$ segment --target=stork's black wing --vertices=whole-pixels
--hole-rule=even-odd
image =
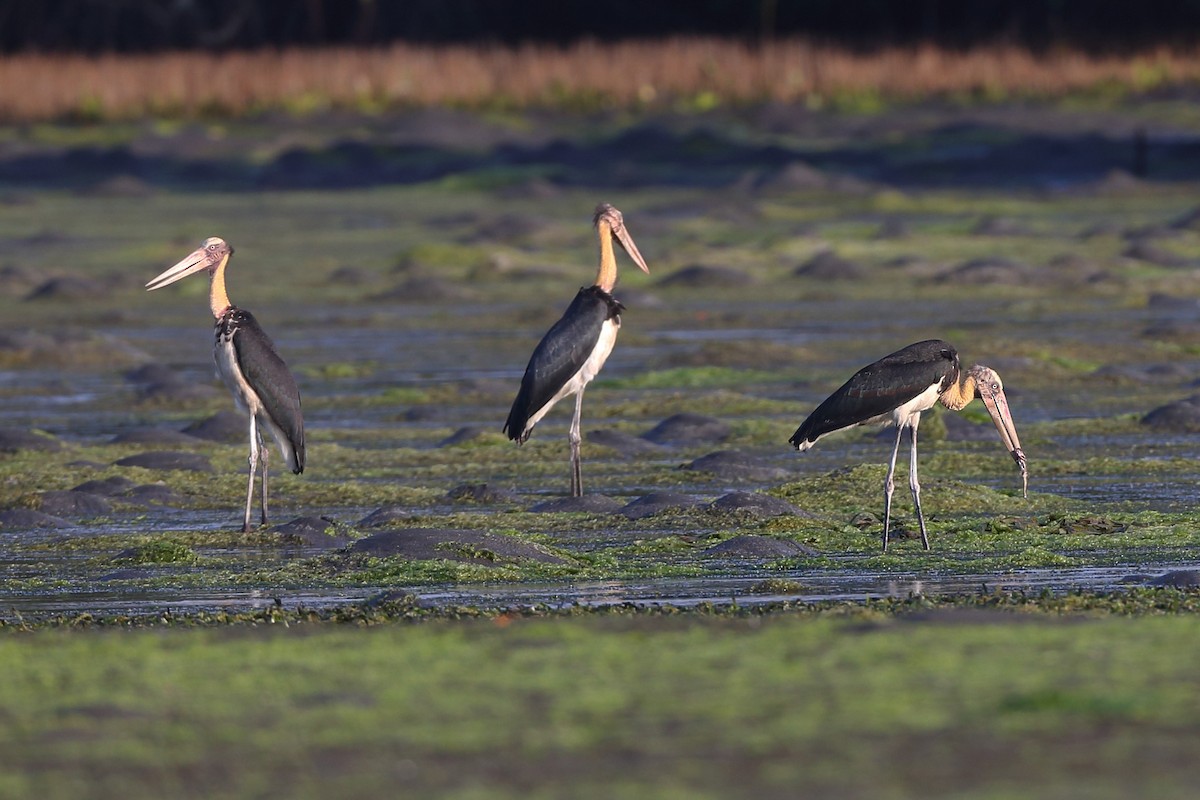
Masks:
[[[553,325],[540,342],[531,357],[504,428],[510,439],[523,441],[527,436],[526,426],[529,419],[554,398],[559,391],[582,367],[595,348],[605,321],[617,318],[624,307],[609,294],[598,287],[592,286],[580,290],[562,317]]]
[[[283,431],[295,452],[296,460],[295,473],[303,472],[305,463],[305,445],[304,428],[299,389],[292,374],[286,364],[276,351],[271,340],[250,312],[240,309],[232,309],[228,315],[239,366],[247,382],[259,397],[265,411],[275,425]]]
[[[885,415],[929,389],[931,385],[941,382],[944,390],[949,381],[957,380],[959,369],[958,354],[952,346],[941,340],[926,340],[908,346],[861,369],[816,408],[799,427],[789,441],[797,447],[817,440],[820,436]]]

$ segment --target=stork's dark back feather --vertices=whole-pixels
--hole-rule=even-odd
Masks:
[[[789,441],[797,447],[817,440],[820,436],[885,415],[924,392],[934,383],[941,382],[941,392],[958,379],[960,366],[958,355],[954,347],[942,340],[926,340],[908,346],[861,369],[817,407],[799,427]]]
[[[239,366],[247,382],[259,397],[266,413],[285,434],[295,454],[295,473],[302,473],[305,465],[305,436],[299,389],[291,372],[275,349],[272,341],[250,312],[232,306],[220,319],[217,326],[217,336],[232,333],[232,340]]]
[[[548,331],[532,354],[504,428],[510,439],[523,441],[527,437],[526,426],[529,419],[556,395],[561,388],[582,368],[598,342],[604,322],[610,319],[618,319],[624,307],[608,293],[596,286],[581,288],[564,314]]]

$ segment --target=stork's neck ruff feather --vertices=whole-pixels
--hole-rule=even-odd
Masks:
[[[599,267],[595,285],[607,293],[611,293],[615,285],[617,274],[617,266],[615,253],[613,245],[613,237],[610,223],[606,219],[602,218],[596,222],[600,249]]]
[[[977,385],[977,378],[968,371],[962,373],[960,379],[952,383],[950,387],[940,395],[940,402],[950,410],[959,411],[971,402],[975,397]]]
[[[215,319],[220,319],[231,305],[226,289],[225,280],[225,269],[230,257],[227,253],[221,259],[215,269],[211,272],[210,289],[210,309]]]

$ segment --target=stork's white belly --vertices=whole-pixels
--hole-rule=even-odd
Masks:
[[[531,430],[559,400],[579,392],[596,377],[614,348],[620,324],[618,319],[609,319],[604,322],[596,345],[587,359],[576,374],[569,379],[550,401],[537,411],[526,423],[526,431]]]
[[[933,407],[936,403],[940,395],[941,381],[939,380],[917,396],[893,410],[890,416],[893,423],[898,426],[916,428],[919,424],[921,413]]]
[[[246,380],[238,363],[237,356],[232,340],[232,336],[219,336],[214,346],[214,358],[217,374],[229,389],[239,409],[248,414],[252,439],[251,450],[257,449],[257,438],[264,427],[275,441],[284,460],[293,471],[298,471],[297,455],[287,435],[266,412],[260,397]]]
[[[218,375],[231,392],[239,409],[257,417],[262,411],[261,401],[257,394],[246,381],[238,365],[236,353],[231,337],[220,337],[214,346],[214,359]]]

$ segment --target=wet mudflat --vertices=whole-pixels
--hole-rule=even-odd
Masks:
[[[1194,487],[1200,474],[1200,413],[1190,400],[1199,371],[1200,228],[1194,203],[1196,130],[1173,100],[1141,101],[1117,110],[919,108],[861,115],[770,109],[640,118],[490,117],[430,112],[357,120],[336,117],[226,124],[6,130],[0,145],[0,606],[8,617],[353,604],[381,592],[414,594],[428,604],[690,603],[761,598],[852,599],[931,593],[1100,589],[1143,585],[1197,567]],[[862,429],[797,455],[785,442],[805,414],[860,366],[915,340],[940,336],[1002,375],[1031,468],[1030,499],[982,408],[928,415],[921,429],[921,474],[933,551],[921,552],[902,468],[898,476],[896,541],[880,554],[881,483],[892,436]],[[274,526],[238,534],[247,434],[211,370],[211,323],[200,279],[148,296],[141,285],[211,234],[236,246],[228,283],[233,301],[255,313],[299,377],[311,446],[304,476],[273,475]],[[616,294],[627,307],[618,347],[583,404],[585,505],[566,500],[568,407],[554,411],[520,449],[499,433],[532,346],[596,269],[591,210],[602,199],[620,207],[652,270],[646,277],[625,264]],[[1130,175],[1133,128],[1152,130],[1148,175]]]
[[[860,116],[781,108],[645,117],[446,113],[0,130],[0,639],[1,791],[39,797],[381,796],[402,788],[425,796],[993,796],[1190,797],[1194,792],[1198,433],[1196,135],[1188,98],[1164,97],[1108,107],[916,107]],[[880,553],[881,486],[891,437],[868,430],[829,438],[802,455],[785,444],[801,418],[857,368],[905,344],[935,335],[1002,374],[1032,473],[1029,499],[982,408],[928,415],[920,430],[923,502],[934,550],[922,552],[901,467],[890,553]],[[240,534],[247,432],[212,373],[210,314],[199,278],[148,296],[141,285],[212,234],[237,247],[228,280],[233,300],[256,313],[299,378],[308,425],[309,465],[303,476],[273,474],[273,525]],[[596,268],[590,213],[600,199],[620,206],[653,274],[624,268],[617,294],[628,308],[616,351],[584,402],[584,502],[567,499],[567,408],[554,411],[520,449],[499,433],[531,348]],[[1148,175],[1129,173],[1135,127],[1151,131]]]

